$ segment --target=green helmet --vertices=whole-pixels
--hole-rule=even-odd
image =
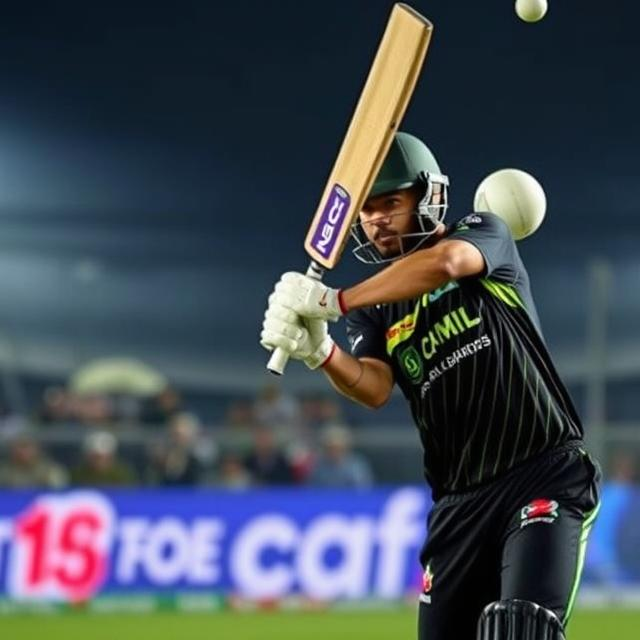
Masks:
[[[368,197],[375,197],[394,191],[410,188],[417,185],[423,187],[415,209],[416,225],[413,231],[398,236],[400,247],[399,251],[393,255],[383,256],[375,245],[375,241],[367,235],[364,223],[358,218],[352,226],[351,235],[355,242],[353,253],[361,261],[370,264],[379,264],[396,260],[420,248],[436,230],[437,226],[444,218],[448,205],[448,177],[442,174],[435,158],[426,145],[416,137],[403,132],[397,132],[387,155]]]
[[[371,190],[368,196],[375,196],[392,191],[411,187],[419,182],[421,174],[433,174],[440,175],[441,171],[436,159],[426,145],[420,140],[414,136],[403,132],[397,132],[384,162]]]

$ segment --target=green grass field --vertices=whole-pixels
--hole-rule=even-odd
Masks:
[[[316,613],[227,613],[205,614],[165,613],[141,614],[89,614],[85,613],[54,615],[21,615],[0,617],[0,630],[3,638],[14,638],[20,640],[276,640],[415,640],[415,620],[412,611],[352,611]],[[640,635],[640,611],[623,611],[589,612],[580,611],[575,614],[569,629],[569,640],[600,640],[607,638],[618,640],[637,640]]]

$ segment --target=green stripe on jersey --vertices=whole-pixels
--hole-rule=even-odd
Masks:
[[[583,569],[587,546],[587,542],[590,531],[600,509],[601,504],[599,502],[596,507],[588,514],[583,522],[579,541],[578,554],[576,569],[572,590],[569,599],[563,621],[563,625],[567,625],[574,606]]]
[[[519,307],[524,309],[524,305],[515,287],[489,278],[481,278],[480,282],[492,295],[511,307]]]

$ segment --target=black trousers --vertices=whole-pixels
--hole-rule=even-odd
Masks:
[[[497,600],[515,598],[532,601],[553,611],[565,625],[573,607],[583,565],[587,536],[598,512],[600,472],[579,443],[567,443],[521,465],[490,484],[468,493],[445,496],[436,502],[428,517],[428,535],[420,557],[424,571],[423,588],[419,605],[419,640],[475,640],[478,617],[486,604]]]

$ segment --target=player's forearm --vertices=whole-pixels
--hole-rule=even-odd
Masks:
[[[414,298],[422,294],[436,289],[452,279],[455,266],[445,244],[445,242],[429,249],[418,251],[393,263],[375,275],[354,286],[342,291],[342,301],[347,309],[352,309],[386,303],[391,303]]]
[[[357,359],[336,346],[332,356],[322,369],[332,385],[338,392],[352,400],[369,408],[378,408],[385,404],[389,397],[392,385],[370,364]]]

